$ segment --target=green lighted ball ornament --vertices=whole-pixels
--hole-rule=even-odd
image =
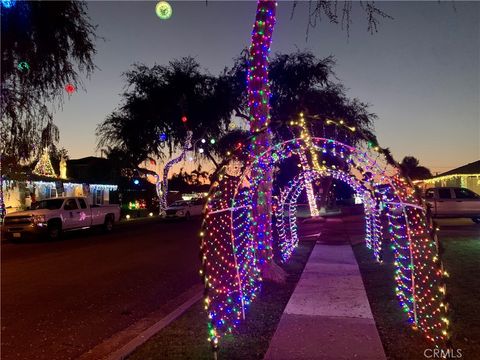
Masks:
[[[171,6],[168,2],[164,1],[161,1],[156,4],[155,10],[157,15],[160,19],[165,20],[169,19],[172,15],[173,11]]]
[[[24,72],[28,72],[30,68],[30,65],[25,61],[20,61],[22,62],[18,63],[17,68],[19,71]]]

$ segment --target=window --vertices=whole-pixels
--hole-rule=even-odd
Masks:
[[[454,188],[455,196],[458,199],[472,199],[479,198],[480,196],[476,194],[468,189],[462,188]]]
[[[202,205],[202,207],[205,203],[204,199],[197,199],[192,203],[195,205]]]
[[[430,189],[426,191],[425,196],[428,199],[433,199],[434,197],[434,189]]]
[[[73,210],[78,209],[78,206],[75,199],[67,199],[64,206],[64,210],[70,211]]]
[[[97,190],[93,192],[93,205],[99,205],[103,204],[103,190]]]
[[[451,199],[451,193],[450,188],[439,188],[438,190],[439,198],[442,199]]]
[[[88,208],[87,207],[85,200],[80,198],[79,200],[78,198],[79,205],[80,203],[80,208],[84,209]]]
[[[47,196],[50,198],[58,197],[57,190],[56,188],[50,188],[49,191],[47,189]]]
[[[63,199],[53,199],[49,200],[44,200],[32,203],[32,207],[31,205],[32,210],[40,209],[44,209],[53,210],[60,209],[63,203]]]

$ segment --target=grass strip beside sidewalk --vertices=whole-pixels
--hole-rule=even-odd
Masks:
[[[251,306],[245,320],[234,333],[221,339],[218,358],[231,360],[262,359],[268,349],[269,344],[291,295],[293,292],[315,243],[305,241],[300,243],[290,261],[282,266],[289,276],[285,285],[264,281],[261,293]],[[207,316],[202,302],[198,302],[176,321],[158,333],[127,358],[131,360],[178,359],[212,359],[213,357],[210,345],[207,341]]]
[[[449,295],[451,328],[453,347],[462,350],[462,359],[479,359],[480,347],[480,241],[472,237],[468,238],[454,238],[444,237],[441,241],[445,249],[443,260],[444,266],[450,275],[447,285],[447,291]],[[374,261],[372,253],[362,244],[358,244],[353,246],[371,307],[384,348],[388,359],[396,360],[415,359],[425,359],[424,350],[433,348],[433,344],[425,340],[419,331],[414,331],[408,323],[406,316],[401,310],[395,295],[394,269],[392,256],[387,250],[384,263],[380,265]]]

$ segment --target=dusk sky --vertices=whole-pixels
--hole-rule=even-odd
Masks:
[[[340,26],[322,22],[312,29],[306,42],[306,35],[308,2],[299,2],[293,20],[289,20],[293,2],[280,1],[277,10],[277,23],[273,37],[272,53],[309,49],[318,57],[335,56],[337,63],[334,69],[339,80],[349,89],[348,94],[372,105],[371,110],[379,116],[374,128],[381,146],[390,148],[396,159],[400,160],[406,155],[413,155],[434,172],[441,172],[480,159],[480,115],[479,110],[480,58],[480,2],[468,2],[442,2],[377,2],[378,6],[395,19],[381,21],[378,33],[372,35],[368,32],[366,19],[358,3],[354,3],[353,23],[349,38]],[[155,13],[155,2],[88,2],[89,12],[94,24],[98,25],[97,35],[106,39],[97,41],[98,53],[94,60],[99,69],[84,83],[86,92],[80,89],[66,100],[62,110],[56,111],[55,120],[61,131],[60,145],[68,149],[71,158],[94,155],[96,140],[94,132],[97,125],[120,104],[124,83],[121,74],[136,62],[148,65],[167,64],[170,60],[190,55],[213,74],[217,74],[226,66],[230,66],[242,49],[248,46],[256,8],[256,1],[231,1],[219,2],[208,0],[208,7],[204,1],[188,2],[170,2],[173,8],[173,16],[168,20],[160,20]]]

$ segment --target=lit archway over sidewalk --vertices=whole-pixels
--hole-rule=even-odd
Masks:
[[[276,209],[276,222],[281,261],[287,261],[298,243],[295,219],[295,205],[299,194],[307,180],[324,177],[332,177],[348,184],[362,200],[366,216],[366,245],[372,252],[377,261],[382,262],[382,232],[388,234],[389,249],[395,254],[395,293],[408,321],[423,332],[428,339],[435,341],[446,339],[448,335],[447,307],[445,297],[444,272],[439,258],[435,230],[421,199],[416,194],[414,188],[408,180],[402,177],[398,169],[381,161],[379,154],[373,156],[371,150],[361,150],[332,139],[311,138],[311,151],[318,155],[341,160],[341,167],[323,165],[313,170],[303,172],[281,191]],[[261,289],[261,268],[262,263],[272,260],[263,257],[265,244],[260,236],[253,236],[252,229],[257,229],[252,211],[263,200],[261,191],[257,197],[260,176],[252,176],[254,169],[272,169],[287,158],[298,157],[305,152],[305,138],[296,138],[273,146],[243,166],[226,166],[212,186],[201,232],[202,275],[205,283],[205,307],[208,313],[210,341],[216,345],[221,336],[231,332],[245,317],[248,309]],[[382,223],[388,226],[387,232],[382,231]]]
[[[272,0],[258,0],[249,53],[247,73],[247,95],[248,119],[252,136],[249,151],[249,158],[243,163],[233,160],[218,173],[218,179],[212,184],[200,234],[202,264],[201,275],[205,285],[205,306],[209,319],[209,338],[215,350],[222,335],[230,333],[245,317],[248,309],[260,290],[262,277],[273,261],[272,228],[272,197],[275,166],[295,155],[303,171],[303,181],[297,181],[292,194],[287,188],[276,215],[285,218],[285,205],[290,209],[296,202],[300,186],[307,186],[307,192],[312,196],[311,181],[312,176],[337,178],[351,186],[362,199],[367,217],[366,246],[371,248],[376,259],[382,261],[381,216],[386,218],[391,249],[395,255],[396,295],[409,322],[423,332],[427,338],[433,341],[448,339],[448,323],[442,265],[439,258],[435,230],[422,201],[415,193],[413,185],[401,175],[397,168],[386,163],[378,151],[376,156],[370,156],[370,150],[364,151],[331,139],[311,137],[302,114],[298,123],[301,128],[300,137],[275,145],[270,127],[270,86],[268,76],[270,46],[276,19],[276,2]],[[294,211],[279,223],[278,231],[286,231],[279,241],[283,261],[287,261],[296,246]],[[328,156],[339,161],[335,163],[319,163],[320,158]],[[312,210],[315,202],[309,201]],[[309,164],[304,161],[309,157]]]

